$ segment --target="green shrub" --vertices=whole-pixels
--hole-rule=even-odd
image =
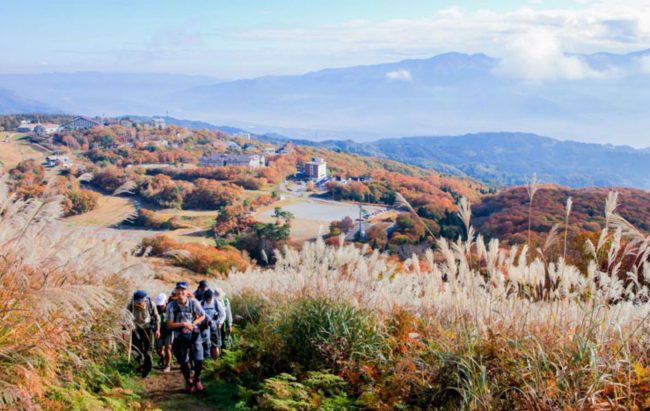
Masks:
[[[310,372],[307,378],[301,381],[291,375],[284,373],[265,380],[255,398],[258,407],[263,409],[283,411],[296,410],[351,410],[356,409],[355,402],[348,397],[343,389],[346,385],[345,381],[339,377],[325,372]]]
[[[290,303],[283,309],[279,310],[275,319],[275,331],[285,342],[283,355],[286,359],[299,364],[303,369],[310,370],[330,369],[337,373],[351,364],[361,361],[380,361],[387,347],[383,331],[378,321],[370,311],[357,308],[349,304],[325,299],[305,299]]]
[[[249,324],[253,323],[257,323],[264,317],[268,316],[270,309],[270,302],[257,294],[250,292],[245,292],[240,294],[229,297],[230,302],[235,321],[239,327],[244,327]]]

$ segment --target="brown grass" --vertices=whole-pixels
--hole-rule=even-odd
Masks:
[[[135,207],[128,198],[102,195],[99,199],[97,207],[92,211],[79,215],[67,218],[66,222],[74,224],[83,225],[104,226],[109,227],[120,223],[132,215],[135,211]]]
[[[22,134],[4,132],[0,132],[0,168],[10,169],[14,167],[23,160],[34,159],[43,157],[43,153],[36,150],[29,144],[18,140],[18,139]],[[6,138],[9,142],[4,142]]]
[[[648,297],[650,293],[650,239],[616,214],[616,194],[611,194],[603,208],[607,217],[607,223],[597,244],[584,244],[589,254],[586,271],[569,264],[560,256],[552,259],[539,250],[530,250],[526,247],[503,248],[495,238],[487,242],[470,227],[469,203],[460,207],[460,217],[466,224],[466,238],[452,242],[439,238],[436,252],[428,251],[423,258],[415,256],[401,264],[376,251],[342,244],[338,248],[326,246],[322,241],[304,244],[301,250],[285,249],[272,270],[253,267],[245,272],[230,274],[222,285],[229,295],[255,295],[271,303],[307,299],[325,298],[369,309],[390,324],[403,311],[414,318],[413,332],[402,336],[396,347],[403,359],[402,370],[390,362],[384,371],[389,377],[361,390],[375,392],[381,401],[393,401],[397,398],[427,402],[421,396],[439,389],[441,393],[457,393],[457,409],[528,409],[543,410],[566,409],[646,409],[650,383],[650,362],[647,351],[650,334]],[[395,402],[388,402],[385,408],[391,410]],[[375,368],[383,365],[371,363],[366,367]]]
[[[59,199],[15,201],[7,195],[5,183],[0,180],[0,408],[19,409],[60,409],[62,405],[49,399],[48,392],[81,383],[86,371],[112,351],[116,350],[121,340],[119,333],[124,317],[123,305],[133,284],[147,280],[153,276],[148,267],[130,256],[128,248],[110,239],[98,240],[63,228],[57,219],[60,214]]]

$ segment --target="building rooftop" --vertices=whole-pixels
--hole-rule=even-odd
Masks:
[[[215,153],[201,158],[204,160],[217,160],[215,159],[221,160],[225,159],[230,160],[251,160],[259,158],[261,156],[258,154],[248,154],[226,153]]]

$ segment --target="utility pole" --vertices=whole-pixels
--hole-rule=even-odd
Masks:
[[[367,213],[364,211],[363,206],[360,204],[358,205],[359,209],[359,216],[357,220],[359,224],[358,232],[360,241],[365,241],[365,217]]]

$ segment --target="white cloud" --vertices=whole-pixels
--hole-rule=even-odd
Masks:
[[[404,81],[412,81],[412,77],[411,72],[405,69],[398,69],[400,70],[391,71],[386,73],[386,77],[391,80]]]
[[[517,57],[517,63],[529,62],[535,78],[582,78],[601,74],[586,69],[578,59],[564,56],[562,52],[587,53],[602,51],[624,53],[647,48],[650,43],[650,0],[596,0],[563,8],[535,7],[524,2],[521,8],[503,12],[486,9],[474,11],[456,7],[441,10],[425,18],[397,19],[379,21],[361,20],[332,25],[252,30],[238,33],[236,40],[262,43],[280,54],[285,50],[299,50],[306,55],[302,60],[308,70],[323,67],[378,63],[406,58],[422,58],[445,52],[456,51],[471,53],[481,52],[503,59]],[[521,39],[532,36],[541,43],[520,45]],[[533,62],[541,62],[541,67],[532,67]],[[291,58],[292,67],[296,68],[297,61]],[[516,53],[517,48],[529,54]],[[539,51],[525,49],[541,47]]]
[[[508,76],[525,80],[536,81],[557,80],[562,79],[577,80],[587,78],[603,77],[606,73],[593,70],[584,62],[575,56],[567,55],[557,36],[547,29],[534,29],[514,39],[506,48],[505,54],[496,69],[498,73]]]

